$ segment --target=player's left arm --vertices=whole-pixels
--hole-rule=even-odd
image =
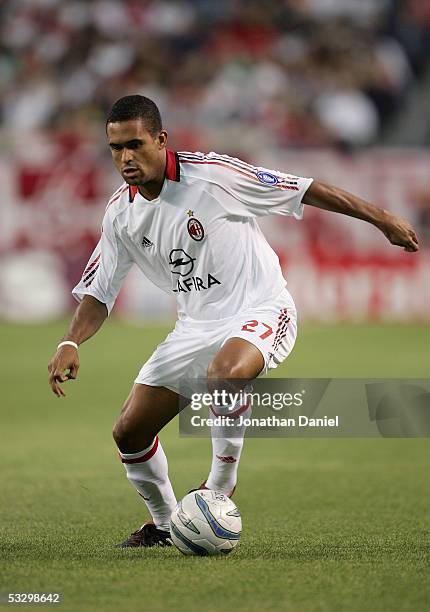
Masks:
[[[391,244],[403,247],[405,251],[414,252],[418,250],[418,240],[415,231],[409,222],[350,193],[334,186],[314,180],[303,197],[302,203],[326,210],[340,213],[366,221],[376,226],[387,238]]]

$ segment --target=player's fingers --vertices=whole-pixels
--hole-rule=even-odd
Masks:
[[[415,233],[415,232],[412,231],[410,234],[409,239],[410,245],[407,246],[410,246],[415,247],[416,250],[418,250],[418,246],[419,246],[417,237]]]
[[[66,382],[68,379],[67,374],[66,376],[65,371],[61,372],[59,372],[57,371],[54,375],[54,379],[58,382]]]
[[[408,227],[406,232],[409,237],[413,239],[417,242],[418,242],[418,239],[415,231],[411,226],[409,227]]]
[[[403,247],[405,251],[413,252],[417,251],[419,247],[418,245],[418,241],[415,239],[408,233],[408,235],[394,236],[390,237],[390,242],[394,245]]]
[[[57,389],[56,388],[56,384],[53,375],[52,371],[50,371],[50,373],[48,377],[48,382],[51,388],[52,392],[56,395],[58,395]]]
[[[405,251],[414,252],[418,251],[419,246],[417,241],[416,241],[411,238],[404,244]]]
[[[65,397],[65,393],[58,383],[56,383],[55,386],[54,392],[57,396],[58,397]]]
[[[64,391],[62,389],[58,383],[54,380],[53,379],[51,383],[51,388],[54,394],[58,397],[64,397],[65,395]]]
[[[79,365],[77,364],[73,364],[70,368],[68,375],[67,373],[67,378],[72,380],[76,379],[79,368]]]

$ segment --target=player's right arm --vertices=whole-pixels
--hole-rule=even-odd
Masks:
[[[106,213],[103,222],[102,235],[84,270],[80,281],[73,290],[73,295],[80,303],[74,315],[63,341],[69,340],[79,345],[96,333],[112,310],[114,304],[124,278],[133,263],[115,228],[115,215],[111,207]],[[76,378],[79,367],[79,361],[77,349],[71,345],[63,345],[58,349],[48,365],[49,377],[49,383],[54,394],[58,397],[66,396],[60,385],[68,380]]]
[[[67,332],[63,339],[71,341],[79,345],[95,334],[102,325],[108,314],[107,306],[90,295],[86,295],[76,310]],[[63,345],[56,352],[48,365],[49,379],[49,383],[54,394],[58,397],[64,397],[65,393],[59,384],[71,379],[76,379],[79,368],[79,358],[77,349],[71,345]]]

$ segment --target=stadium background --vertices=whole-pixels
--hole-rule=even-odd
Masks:
[[[419,0],[127,0],[7,0],[0,3],[0,304],[3,497],[1,526],[5,565],[0,589],[64,591],[64,609],[139,609],[149,581],[157,585],[147,609],[192,609],[196,599],[209,610],[226,599],[237,609],[390,609],[427,609],[430,595],[424,574],[428,564],[428,446],[425,441],[249,440],[237,501],[244,515],[245,539],[228,570],[216,564],[189,565],[172,552],[154,551],[151,557],[111,551],[110,544],[137,525],[142,512],[115,460],[109,429],[136,371],[174,322],[174,303],[133,271],[126,281],[113,317],[95,340],[83,346],[80,380],[68,389],[67,403],[58,407],[46,384],[45,367],[74,305],[69,295],[98,237],[106,200],[121,182],[112,165],[104,134],[104,117],[114,99],[129,93],[143,93],[158,102],[174,150],[214,150],[240,157],[249,162],[331,182],[408,218],[416,226],[422,249],[413,256],[389,245],[377,230],[366,224],[308,208],[303,221],[265,219],[261,226],[279,256],[301,316],[300,336],[293,356],[276,376],[427,377],[430,309],[430,150],[430,4]],[[174,423],[163,436],[176,490],[185,492],[202,476],[202,458],[210,459],[207,441],[180,440]],[[143,584],[136,586],[135,573],[140,572]],[[265,575],[265,589],[257,580]]]
[[[430,11],[428,3],[376,1],[239,1],[141,2],[39,0],[1,3],[1,129],[3,145],[0,160],[2,195],[0,214],[0,316],[8,320],[47,320],[71,309],[70,291],[99,235],[101,219],[108,197],[122,181],[112,166],[104,135],[104,120],[111,103],[123,94],[142,92],[157,101],[170,134],[170,145],[177,150],[213,150],[241,157],[249,162],[325,180],[341,186],[411,220],[416,225],[424,251],[413,258],[390,247],[375,228],[307,208],[303,223],[277,218],[263,221],[264,231],[280,257],[303,319],[325,320],[373,318],[395,320],[427,319],[430,315],[429,283],[425,281],[430,235],[429,122],[425,107],[429,94],[428,54]],[[116,311],[148,320],[174,318],[174,302],[144,282],[136,272],[127,281]]]

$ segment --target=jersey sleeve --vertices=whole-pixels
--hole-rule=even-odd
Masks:
[[[106,305],[109,315],[113,307],[121,287],[122,282],[133,263],[125,247],[119,239],[115,231],[112,221],[106,213],[103,223],[101,237],[90,258],[85,268],[80,281],[72,291],[72,294],[79,303],[85,295],[90,295]]]
[[[213,183],[220,189],[224,191],[224,196],[218,199],[228,214],[249,217],[257,217],[269,215],[276,215],[293,216],[297,219],[303,218],[303,207],[302,198],[314,179],[301,177],[248,164],[238,159],[223,155],[208,153],[207,158]]]

